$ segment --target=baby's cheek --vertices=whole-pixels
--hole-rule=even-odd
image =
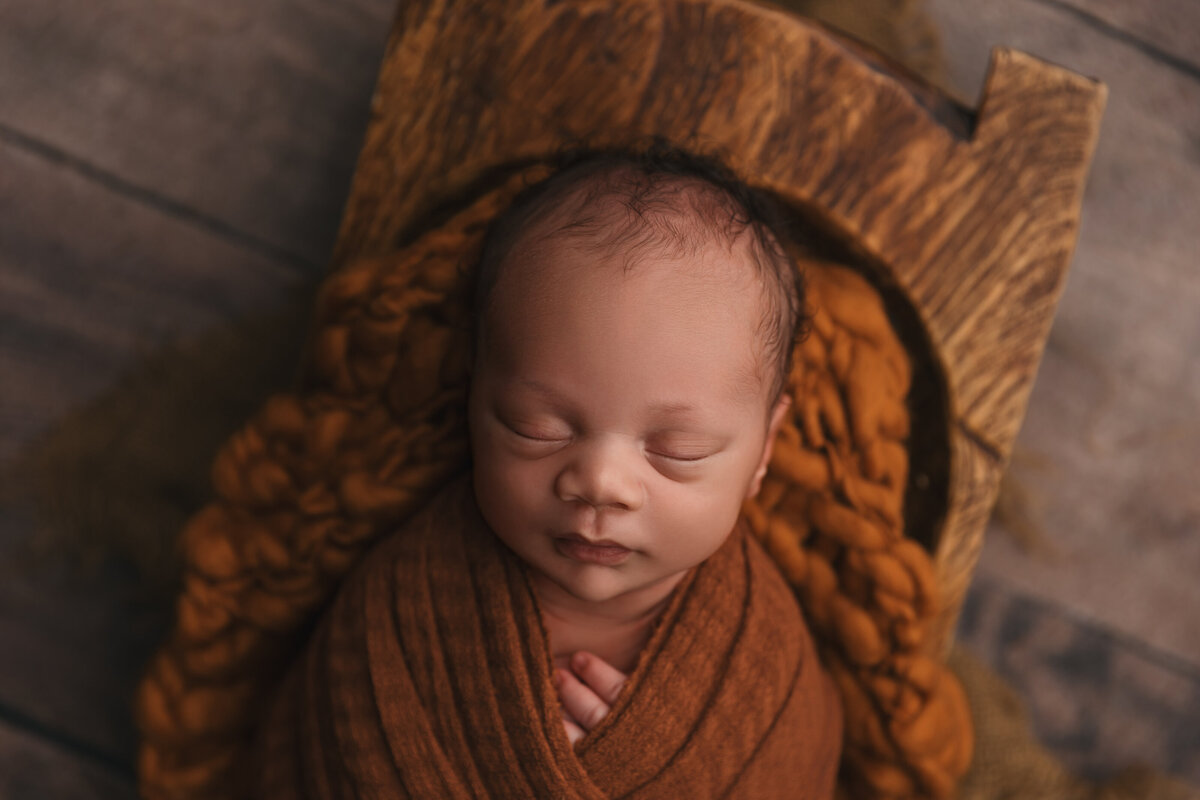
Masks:
[[[492,453],[492,457],[477,461],[475,470],[476,488],[480,503],[489,517],[496,516],[496,522],[519,523],[531,513],[538,479],[536,472],[529,463]]]
[[[728,536],[737,520],[740,504],[731,504],[726,498],[727,492],[711,491],[698,491],[691,497],[681,501],[681,512],[672,526],[675,530],[679,557],[688,562],[685,566],[694,566],[708,557],[718,549]]]

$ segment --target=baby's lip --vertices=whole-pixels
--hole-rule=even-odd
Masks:
[[[630,549],[617,542],[607,539],[593,540],[576,533],[571,533],[555,537],[558,538],[571,540],[598,547],[611,547],[623,549]]]

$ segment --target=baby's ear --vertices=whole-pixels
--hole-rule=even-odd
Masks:
[[[783,391],[772,410],[762,454],[747,492],[746,499],[754,498],[759,491],[773,452],[773,446],[780,428],[786,418],[787,412],[791,405],[792,399],[788,391]]]

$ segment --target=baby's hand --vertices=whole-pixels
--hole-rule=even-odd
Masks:
[[[563,718],[569,741],[573,744],[580,740],[608,714],[627,678],[625,674],[593,654],[579,650],[571,659],[572,671],[556,669],[552,678],[564,708]]]

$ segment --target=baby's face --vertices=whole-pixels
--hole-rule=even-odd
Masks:
[[[502,540],[533,568],[580,600],[600,602],[677,578],[715,552],[733,530],[742,500],[756,492],[784,406],[777,404],[768,415],[767,381],[759,371],[761,342],[755,333],[763,290],[744,250],[712,246],[685,260],[650,255],[637,260],[628,276],[623,274],[621,256],[598,255],[569,240],[555,240],[513,252],[495,288],[485,344],[474,368],[469,411],[476,496],[485,518]],[[613,542],[628,551],[571,543],[576,540]]]

